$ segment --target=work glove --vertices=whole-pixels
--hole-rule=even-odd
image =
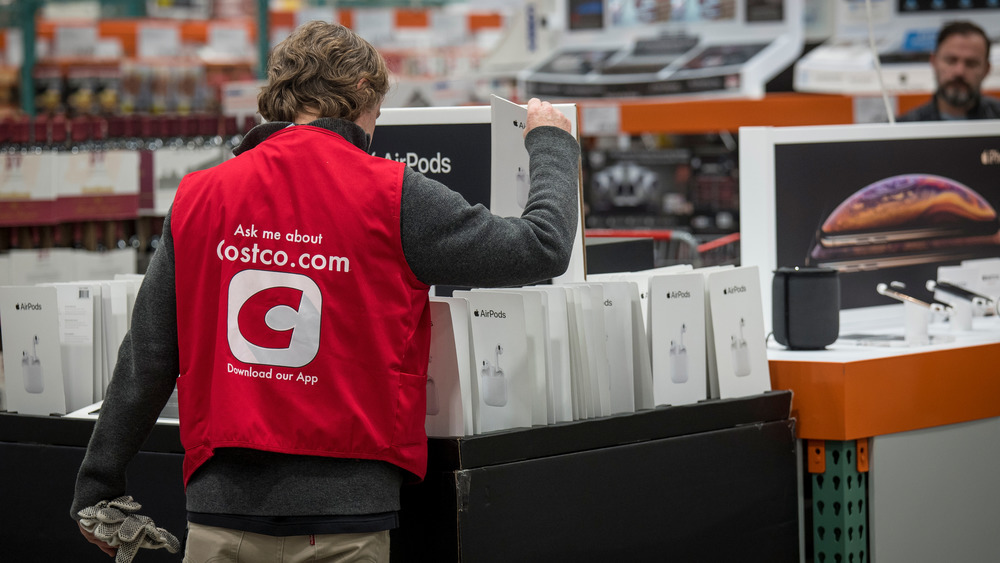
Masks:
[[[103,501],[79,511],[80,525],[97,538],[118,549],[115,563],[131,563],[141,548],[157,549],[165,548],[171,553],[178,553],[180,546],[178,539],[163,528],[157,528],[151,518],[135,513],[142,507],[129,496],[122,496],[110,501]]]

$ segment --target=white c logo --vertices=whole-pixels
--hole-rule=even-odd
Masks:
[[[305,275],[256,270],[244,270],[233,276],[229,286],[228,301],[227,336],[230,349],[236,359],[249,364],[260,364],[287,367],[303,367],[314,359],[319,351],[322,302],[322,295],[316,283]],[[263,321],[263,329],[269,333],[291,331],[290,339],[285,347],[263,347],[250,341],[249,336],[260,342],[260,334],[244,334],[240,326],[241,312],[250,299],[266,290],[282,288],[299,291],[302,295],[298,303],[274,303],[273,300],[246,313],[257,317],[256,321]]]

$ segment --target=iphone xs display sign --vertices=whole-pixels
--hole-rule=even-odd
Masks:
[[[938,266],[958,264],[961,260],[1000,256],[1000,157],[1000,136],[959,138],[934,138],[789,144],[775,147],[775,172],[777,267],[806,266],[832,268],[841,272],[843,308],[849,308],[891,303],[875,291],[877,284],[898,281],[917,294],[922,291],[927,281],[936,279]]]

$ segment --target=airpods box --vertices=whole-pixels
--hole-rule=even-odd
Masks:
[[[433,298],[430,303],[431,325],[430,359],[428,364],[427,403],[425,427],[428,437],[464,436],[473,434],[471,375],[472,371],[471,340],[469,332],[469,313],[467,300],[458,298]]]
[[[599,284],[603,289],[604,298],[602,302],[605,330],[605,339],[610,397],[610,414],[635,412],[635,359],[633,351],[633,340],[637,337],[633,321],[632,298],[633,285],[627,282],[609,282]],[[639,334],[643,339],[645,334]]]
[[[5,379],[6,406],[9,411],[33,415],[66,414],[67,406],[64,385],[56,287],[9,286],[0,288],[0,316],[3,320],[2,327],[3,356]]]
[[[477,434],[506,429],[532,426],[532,404],[535,385],[534,362],[529,360],[524,314],[524,301],[522,296],[511,293],[484,291],[455,291],[452,296],[467,299],[470,307],[474,365],[472,376],[476,382],[472,385],[475,391],[474,402],[475,430]]]
[[[491,188],[490,209],[494,214],[511,217],[519,217],[526,206],[530,187],[529,168],[529,156],[524,145],[523,133],[527,116],[527,109],[494,96],[491,100]]]
[[[606,345],[605,341],[607,336],[603,311],[604,294],[603,287],[598,284],[579,283],[566,286],[573,289],[576,302],[577,323],[580,330],[581,356],[581,366],[586,368],[586,379],[582,381],[585,392],[584,400],[587,418],[601,417],[611,414],[610,389],[610,380]]]
[[[569,315],[566,288],[558,286],[546,285],[522,288],[522,291],[535,291],[543,296],[546,338],[544,343],[546,364],[546,383],[551,402],[548,406],[549,423],[573,421],[572,377],[571,372]]]
[[[586,336],[587,330],[587,317],[584,313],[582,300],[585,289],[580,286],[564,286],[566,290],[568,319],[570,342],[571,373],[573,402],[573,420],[581,420],[595,417],[596,413],[591,398],[591,379],[590,372],[592,367],[588,356]]]
[[[524,302],[524,312],[525,334],[528,346],[528,362],[534,365],[529,370],[534,374],[532,398],[532,425],[544,425],[555,421],[548,412],[552,403],[552,390],[547,381],[546,343],[548,336],[546,328],[547,324],[547,296],[537,292],[504,288],[490,291],[500,291],[513,293],[521,296]]]
[[[766,341],[760,284],[757,266],[716,270],[707,274],[707,301],[709,305],[714,345],[716,373],[709,372],[712,397],[725,398],[743,397],[765,392],[771,389],[768,361],[766,355]]]
[[[691,404],[707,398],[706,338],[705,333],[705,279],[702,273],[678,273],[652,276],[649,286],[650,328],[654,401],[656,405],[678,405]]]

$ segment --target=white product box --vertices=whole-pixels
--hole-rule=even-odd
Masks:
[[[769,369],[766,353],[766,338],[758,269],[755,265],[716,271],[708,274],[707,297],[711,313],[711,321],[717,370],[715,374],[709,373],[712,398],[730,398],[747,396],[765,392],[771,389]]]
[[[650,332],[652,359],[654,401],[656,405],[675,405],[692,404],[707,398],[708,387],[706,357],[705,294],[705,276],[698,272],[655,276],[651,278],[649,295],[650,307]]]
[[[611,414],[610,399],[611,395],[606,343],[607,335],[603,310],[604,294],[603,287],[597,284],[571,284],[576,291],[583,324],[583,335],[589,379],[588,413],[589,417],[601,417]]]
[[[35,154],[11,151],[2,155],[3,161],[0,171],[0,199],[27,200],[53,203],[57,194],[54,181],[55,159],[56,154],[50,153]]]
[[[95,370],[99,365],[95,360],[95,340],[94,336],[96,304],[100,302],[99,288],[94,285],[84,283],[74,284],[55,284],[58,309],[59,340],[65,389],[66,409],[72,411],[84,407],[100,399],[96,394],[95,377]]]
[[[596,416],[592,410],[591,391],[591,378],[590,374],[591,366],[587,352],[586,331],[586,319],[583,308],[582,295],[583,289],[578,286],[566,286],[567,305],[571,364],[571,380],[573,396],[573,420],[581,420]]]
[[[592,282],[613,281],[630,281],[636,283],[639,291],[642,311],[642,318],[648,334],[649,320],[649,313],[647,295],[649,287],[649,280],[652,276],[693,270],[692,265],[686,264],[675,265],[633,272],[608,273],[604,274],[591,274],[587,276],[587,280]]]
[[[467,299],[470,307],[475,371],[473,375],[477,380],[477,392],[475,413],[476,419],[475,430],[476,434],[519,427],[530,427],[532,423],[532,405],[535,386],[534,361],[529,361],[528,344],[526,333],[523,296],[511,293],[484,291],[454,291],[454,297]]]
[[[2,329],[3,354],[7,410],[23,414],[46,415],[55,413],[66,414],[67,407],[62,366],[63,362],[59,340],[58,305],[56,287],[9,286],[0,288],[0,316],[3,320]]]
[[[550,422],[563,422],[573,420],[573,396],[570,351],[570,340],[569,317],[566,288],[558,286],[530,286],[522,289],[526,291],[535,291],[542,295],[546,315],[545,324],[547,337],[545,341],[546,353],[546,380],[551,401],[548,409]]]
[[[548,340],[547,326],[548,322],[547,303],[547,295],[533,291],[509,289],[497,290],[498,291],[508,291],[522,296],[524,300],[526,336],[528,341],[528,361],[534,364],[533,371],[535,375],[532,408],[532,425],[544,425],[554,422],[554,413],[550,412],[553,401],[552,388],[548,381],[547,366],[547,348],[546,344]]]
[[[432,298],[430,303],[432,328],[431,335],[430,360],[428,366],[426,430],[428,436],[440,437],[472,435],[474,431],[472,412],[472,361],[468,317],[469,313],[467,301],[462,298]]]
[[[490,111],[491,129],[491,184],[490,209],[493,214],[508,217],[519,217],[527,204],[530,185],[529,156],[524,144],[523,134],[527,118],[527,108],[496,96],[492,94]],[[579,190],[576,203],[579,212],[577,231],[567,272],[556,278],[555,283],[583,282],[586,277],[585,271],[583,231],[583,214]],[[566,115],[571,125],[571,134],[576,135],[576,107],[568,104],[561,104],[556,107]]]
[[[632,296],[634,285],[629,282],[609,282],[595,284],[602,287],[604,296],[603,305],[605,328],[605,338],[609,383],[610,414],[635,412],[635,361],[633,343],[635,338],[633,321]]]
[[[116,281],[111,280],[99,282],[101,287],[101,311],[103,332],[102,339],[104,345],[101,350],[104,368],[101,374],[101,397],[103,398],[114,372],[117,361],[119,348],[129,328],[131,318],[130,304],[134,304],[134,300],[138,285],[132,281]]]

